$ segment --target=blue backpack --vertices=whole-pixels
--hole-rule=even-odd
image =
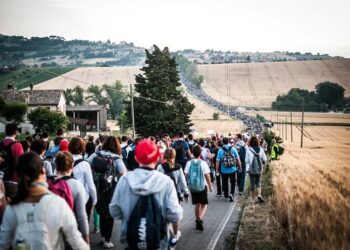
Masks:
[[[45,158],[53,159],[55,156],[59,151],[59,145],[55,145],[49,149],[46,153]]]
[[[191,162],[188,175],[188,188],[189,188],[191,192],[202,192],[205,188],[205,181],[204,176],[201,165],[201,160],[191,160]]]

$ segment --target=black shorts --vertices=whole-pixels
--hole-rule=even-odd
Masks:
[[[207,185],[204,190],[200,192],[191,192],[192,202],[192,204],[208,204],[208,198],[207,189]]]

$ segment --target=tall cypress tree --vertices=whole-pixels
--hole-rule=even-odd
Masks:
[[[154,44],[154,52],[146,51],[146,65],[141,70],[145,73],[136,75],[136,81],[135,90],[139,95],[134,97],[135,123],[136,133],[143,136],[160,135],[167,133],[173,134],[180,130],[188,133],[192,124],[189,117],[195,106],[189,102],[187,97],[183,96],[176,88],[181,86],[180,79],[178,75],[177,67],[175,59],[171,57],[168,48],[161,50]],[[130,119],[130,107],[128,111]]]

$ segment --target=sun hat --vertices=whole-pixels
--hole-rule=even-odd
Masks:
[[[68,152],[69,143],[68,142],[66,139],[64,139],[60,142],[59,147],[59,151]]]
[[[157,162],[160,156],[160,152],[159,149],[154,142],[149,139],[143,139],[145,140],[141,140],[137,145],[135,149],[135,160],[139,163],[145,165],[152,163]]]

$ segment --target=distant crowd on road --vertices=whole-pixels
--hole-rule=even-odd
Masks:
[[[16,140],[17,128],[16,124],[7,124],[6,129],[6,136],[0,144],[0,224],[0,249],[58,249],[90,249],[90,237],[89,220],[93,217],[93,233],[101,233],[101,248],[113,248],[112,235],[114,220],[122,220],[118,238],[125,249],[167,249],[175,247],[181,235],[179,222],[183,219],[183,210],[180,202],[188,202],[190,196],[195,209],[195,228],[202,232],[206,226],[204,222],[208,203],[208,193],[215,189],[217,197],[222,197],[229,202],[234,202],[236,185],[240,196],[244,192],[245,178],[248,173],[250,181],[250,202],[264,202],[261,192],[260,177],[267,159],[267,143],[259,136],[244,136],[240,134],[230,137],[214,136],[207,138],[195,139],[192,134],[185,135],[180,131],[172,138],[166,134],[161,137],[136,138],[134,141],[126,136],[118,137],[102,135],[95,139],[92,135],[86,138],[78,137],[66,138],[64,131],[60,128],[52,142],[45,132],[26,137],[27,145]],[[272,160],[280,158],[277,149]]]
[[[255,118],[251,116],[246,115],[240,112],[237,107],[232,106],[223,104],[211,97],[200,88],[198,88],[186,80],[187,79],[182,78],[181,81],[186,88],[189,93],[190,93],[202,101],[208,104],[213,107],[214,107],[223,112],[226,113],[230,116],[238,119],[242,121],[246,126],[246,131],[254,135],[260,135],[263,133],[263,129],[260,122]]]

